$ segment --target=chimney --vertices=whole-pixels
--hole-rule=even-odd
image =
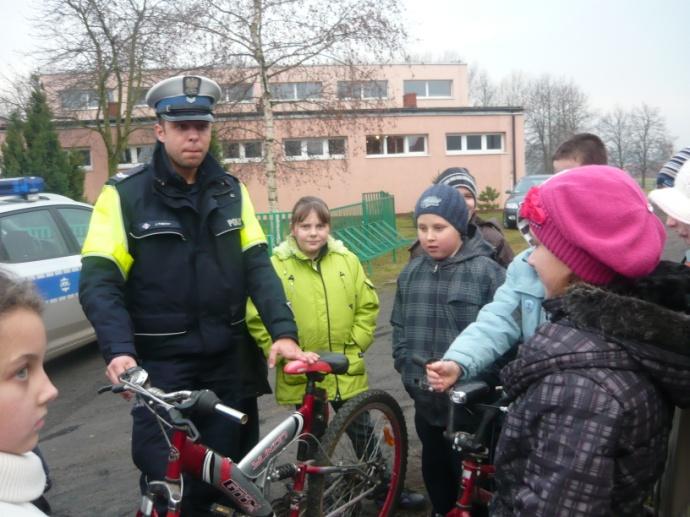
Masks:
[[[108,117],[111,119],[120,117],[120,115],[117,102],[109,102],[108,105]]]
[[[408,93],[403,95],[403,107],[406,108],[417,108],[417,94],[415,93]]]

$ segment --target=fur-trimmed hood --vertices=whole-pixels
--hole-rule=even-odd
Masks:
[[[544,306],[550,316],[550,323],[540,328],[535,336],[521,347],[517,359],[502,371],[503,382],[511,396],[516,396],[540,378],[559,370],[602,368],[635,370],[646,373],[672,402],[683,407],[690,406],[690,268],[664,261],[652,274],[639,280],[613,284],[604,288],[583,284],[574,285],[563,296],[545,301]]]

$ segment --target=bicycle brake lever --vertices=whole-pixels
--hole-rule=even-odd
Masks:
[[[113,391],[114,386],[112,385],[106,385],[97,389],[97,394],[104,394],[102,393]]]
[[[172,408],[168,410],[168,414],[170,418],[170,421],[174,426],[184,428],[188,436],[193,442],[197,442],[200,438],[200,434],[198,430],[195,426],[192,421],[184,417],[182,413],[176,408]]]

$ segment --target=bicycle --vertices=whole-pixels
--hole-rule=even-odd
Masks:
[[[131,392],[153,412],[162,424],[171,428],[170,450],[165,480],[150,482],[137,512],[137,517],[158,517],[155,502],[167,502],[166,517],[179,517],[183,492],[183,473],[208,483],[227,495],[241,514],[250,516],[313,517],[344,515],[360,515],[368,511],[380,517],[393,516],[404,482],[407,458],[407,432],[402,411],[393,397],[379,389],[366,391],[348,401],[329,423],[327,392],[315,385],[328,374],[344,374],[348,368],[347,357],[337,353],[323,353],[315,364],[298,361],[289,362],[283,369],[289,375],[305,374],[307,382],[302,405],[273,429],[237,464],[199,443],[199,434],[190,417],[197,415],[217,413],[239,423],[246,422],[246,415],[222,404],[214,393],[208,390],[164,392],[148,384],[148,375],[140,366],[129,370],[120,377],[121,383],[101,388],[99,392]],[[278,464],[278,458],[293,442],[298,444],[297,461]],[[272,487],[287,480],[291,483],[282,486],[286,493],[271,501]],[[215,504],[213,511],[220,515],[233,515],[233,509]]]
[[[496,403],[484,403],[502,391],[501,386],[493,387],[483,380],[460,382],[446,392],[449,400],[447,425],[443,435],[451,442],[453,449],[459,452],[462,458],[462,473],[460,479],[460,489],[454,508],[444,515],[447,517],[476,517],[488,515],[488,507],[493,495],[490,489],[495,473],[495,467],[492,463],[492,449],[489,438],[494,424],[498,416],[508,410],[502,404],[504,400],[501,396]],[[482,417],[475,433],[471,433],[455,430],[455,406],[463,406],[473,413],[480,413]],[[412,361],[425,368],[428,361],[416,354],[412,356]],[[433,389],[423,381],[421,385],[422,389]]]

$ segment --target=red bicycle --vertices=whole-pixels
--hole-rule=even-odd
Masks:
[[[497,417],[507,410],[501,398],[494,403],[486,403],[487,399],[493,401],[502,390],[501,387],[493,387],[483,380],[459,382],[447,392],[449,400],[447,426],[443,436],[452,443],[452,448],[460,453],[462,464],[462,471],[459,494],[454,508],[445,515],[445,517],[479,517],[488,516],[488,507],[493,495],[491,490],[496,469],[492,463],[493,455],[492,439],[497,437]],[[455,430],[455,414],[457,406],[464,406],[470,413],[483,415],[475,433],[471,433]],[[436,359],[428,360],[417,354],[413,354],[410,360],[425,369],[427,363]],[[420,388],[434,391],[423,378]]]
[[[159,500],[167,503],[166,517],[179,517],[183,492],[183,473],[213,486],[228,496],[236,508],[215,505],[214,511],[220,515],[241,515],[258,516],[311,517],[359,515],[393,516],[404,482],[407,457],[407,433],[403,413],[395,399],[383,391],[371,390],[358,395],[343,405],[330,422],[327,393],[316,385],[328,374],[342,374],[348,370],[348,360],[343,354],[323,353],[315,365],[293,360],[283,370],[290,375],[305,374],[307,381],[303,404],[269,433],[237,464],[199,443],[199,434],[191,419],[192,415],[216,413],[239,422],[246,421],[246,415],[221,404],[217,396],[208,390],[165,392],[148,385],[148,374],[140,367],[128,370],[120,377],[121,383],[103,388],[99,392],[131,392],[151,410],[163,424],[171,428],[169,439],[170,451],[165,480],[150,482],[137,512],[137,517],[158,517],[155,507]],[[298,443],[296,459],[284,463],[284,454],[292,443]],[[276,488],[281,492],[277,498],[271,498]]]
[[[487,404],[479,402],[490,396],[493,390],[500,390],[500,388],[491,388],[485,381],[468,381],[457,385],[448,392],[449,400],[449,408],[448,427],[444,434],[447,439],[451,441],[453,449],[459,452],[462,458],[462,471],[460,491],[455,506],[445,517],[476,517],[488,515],[488,507],[493,495],[491,491],[495,470],[492,460],[491,434],[495,431],[494,425],[498,416],[508,409],[499,403]],[[456,405],[466,406],[471,412],[483,414],[475,434],[453,430],[454,412]]]

